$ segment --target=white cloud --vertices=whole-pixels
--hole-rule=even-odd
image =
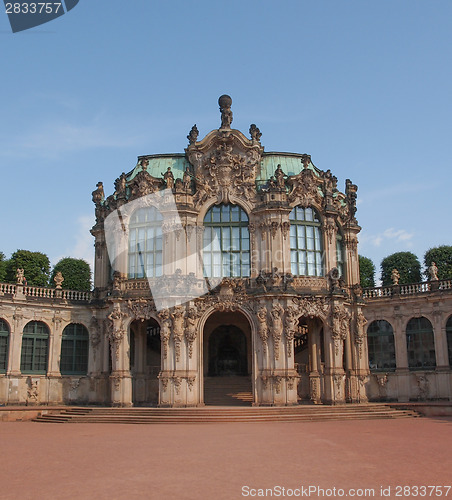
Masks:
[[[0,150],[0,155],[4,157],[26,158],[35,157],[54,159],[71,152],[100,148],[118,148],[129,147],[138,145],[142,137],[130,128],[126,130],[120,129],[114,129],[109,125],[94,119],[93,123],[80,125],[62,121],[42,124],[6,139]]]
[[[93,217],[90,215],[84,215],[77,218],[77,229],[71,242],[69,247],[66,247],[66,251],[64,255],[60,255],[52,259],[52,267],[61,259],[65,257],[70,257],[79,259],[83,259],[90,264],[92,272],[94,272],[94,237],[89,233],[94,223]]]
[[[411,233],[403,229],[388,228],[381,233],[370,235],[363,232],[360,238],[360,243],[364,244],[368,244],[372,245],[376,247],[380,247],[384,243],[398,243],[403,242],[405,246],[412,247],[412,239],[415,233]]]

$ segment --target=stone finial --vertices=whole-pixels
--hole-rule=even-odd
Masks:
[[[397,269],[393,269],[391,275],[391,280],[392,278],[393,285],[399,285],[400,275]]]
[[[64,282],[64,278],[61,271],[57,271],[56,275],[55,273],[54,281],[56,285],[56,289],[61,289],[62,287],[62,283]]]
[[[23,285],[26,281],[24,273],[24,269],[20,268],[19,267],[16,271],[16,284],[21,285]]]
[[[233,120],[233,114],[231,110],[232,99],[229,95],[223,95],[219,97],[218,103],[220,107],[221,117],[221,129],[231,129],[231,124]]]
[[[199,132],[195,123],[191,129],[188,135],[187,136],[188,141],[189,139],[189,144],[193,144],[196,143],[199,133]]]
[[[259,142],[262,135],[262,134],[259,129],[255,124],[251,124],[249,130],[250,135],[253,141],[255,141]]]

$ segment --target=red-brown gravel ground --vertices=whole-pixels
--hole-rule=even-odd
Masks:
[[[434,419],[416,419],[349,421],[306,423],[253,423],[161,425],[81,424],[0,423],[0,499],[34,499],[170,499],[223,499],[258,498],[259,488],[285,487],[289,493],[303,493],[300,487],[344,488],[346,496],[350,488],[375,488],[374,496],[369,492],[366,498],[397,498],[395,486],[443,486],[452,484],[452,418]],[[392,487],[389,497],[381,496],[380,487]],[[328,498],[317,490],[309,498]],[[282,491],[275,488],[272,497]],[[452,488],[447,496],[452,500]]]

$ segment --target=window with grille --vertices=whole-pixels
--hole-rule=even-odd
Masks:
[[[8,357],[9,328],[5,321],[0,319],[0,373],[5,373],[7,369]]]
[[[159,211],[154,207],[144,207],[135,211],[131,218],[129,226],[128,270],[129,279],[162,276],[162,222],[163,218]]]
[[[385,320],[374,320],[368,327],[367,332],[368,346],[369,366],[371,371],[394,371],[396,368],[396,362],[394,338],[393,329],[390,323]]]
[[[406,327],[406,336],[408,360],[408,365],[411,370],[424,370],[435,369],[436,365],[435,349],[433,329],[429,320],[425,317],[411,318]]]
[[[45,374],[47,370],[49,339],[49,331],[47,326],[43,322],[35,321],[30,321],[25,327],[23,331],[21,357],[21,371],[24,373]]]
[[[73,323],[66,326],[63,331],[62,338],[60,365],[60,370],[61,374],[86,374],[88,367],[89,337],[88,331],[84,325]]]
[[[245,277],[250,275],[250,244],[248,224],[248,217],[244,210],[237,205],[222,205],[211,207],[204,219],[204,242],[203,255],[204,277]]]
[[[317,212],[312,208],[295,207],[289,215],[290,225],[290,243],[291,265],[291,271],[293,275],[310,276],[324,276],[322,235],[321,228],[321,223]]]

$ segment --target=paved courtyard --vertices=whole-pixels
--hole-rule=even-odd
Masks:
[[[336,498],[342,494],[365,498],[397,498],[397,486],[444,486],[452,484],[452,419],[421,419],[350,421],[307,423],[275,423],[163,425],[76,424],[0,423],[0,499],[110,499],[221,499],[258,498],[268,487],[267,497],[291,498]],[[436,497],[439,490],[426,489],[426,497]],[[415,489],[404,490],[414,498]],[[447,495],[452,500],[452,488]],[[447,489],[441,488],[443,498]]]

